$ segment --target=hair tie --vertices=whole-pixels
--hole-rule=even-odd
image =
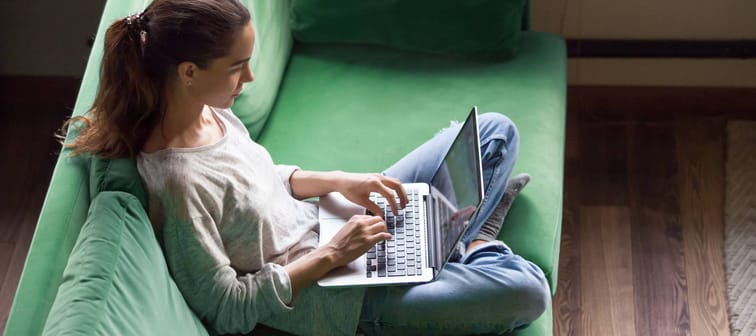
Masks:
[[[138,33],[139,39],[143,47],[146,42],[147,29],[147,25],[148,21],[143,12],[140,13],[132,14],[125,17],[124,19],[126,22],[127,26],[130,31]]]
[[[146,27],[147,19],[142,11],[142,13],[138,13],[129,15],[124,18],[128,27],[131,29],[135,29],[139,31],[147,31]]]

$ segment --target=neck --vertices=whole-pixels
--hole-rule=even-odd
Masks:
[[[204,105],[194,99],[183,90],[174,90],[168,88],[166,94],[166,109],[163,118],[152,131],[143,149],[146,153],[166,148],[188,148],[202,146],[216,141],[222,136],[222,132],[214,117]]]
[[[194,133],[202,128],[202,124],[204,105],[195,101],[183,92],[176,93],[167,95],[167,101],[165,113],[163,119],[158,126],[162,136],[168,143],[172,139]]]

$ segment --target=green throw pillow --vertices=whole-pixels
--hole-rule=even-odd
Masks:
[[[89,188],[90,186],[90,198],[93,199],[101,192],[108,191],[119,191],[128,193],[137,197],[144,208],[147,208],[147,199],[146,194],[141,177],[138,172],[135,161],[131,159],[104,159],[94,156],[90,157]]]
[[[382,45],[399,49],[444,54],[463,57],[502,60],[512,58],[517,52],[521,30],[527,25],[527,0],[364,0],[293,0],[292,29],[295,39],[305,42],[320,43],[361,43]]]
[[[121,192],[101,192],[91,203],[87,220],[82,229],[68,261],[59,289],[45,325],[43,335],[207,335],[205,328],[190,309],[170,276],[161,250],[149,221],[141,204],[133,195]]]

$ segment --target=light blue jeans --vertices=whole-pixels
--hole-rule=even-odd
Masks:
[[[439,335],[500,334],[527,325],[543,313],[550,299],[550,291],[544,275],[538,266],[513,253],[503,242],[493,241],[464,252],[459,260],[448,263],[435,281],[423,284],[408,286],[373,287],[366,290],[358,331],[368,335]],[[487,113],[479,116],[479,123],[485,196],[480,211],[463,240],[466,245],[475,238],[481,226],[497,206],[503,195],[518,153],[519,137],[515,125],[509,118],[497,113]],[[384,174],[398,178],[403,182],[429,182],[462,125],[458,122],[448,127],[386,170]]]

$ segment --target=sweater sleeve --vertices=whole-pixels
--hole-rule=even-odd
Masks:
[[[219,333],[246,333],[252,330],[259,321],[267,319],[274,315],[291,310],[289,304],[292,299],[290,279],[282,266],[268,263],[254,273],[240,274],[232,267],[221,242],[220,236],[212,219],[208,217],[194,217],[189,222],[169,221],[164,228],[164,236],[166,255],[177,285],[190,306],[200,318]]]
[[[290,182],[290,177],[296,170],[300,170],[299,166],[285,165],[276,165],[276,170],[289,195],[293,195]]]

